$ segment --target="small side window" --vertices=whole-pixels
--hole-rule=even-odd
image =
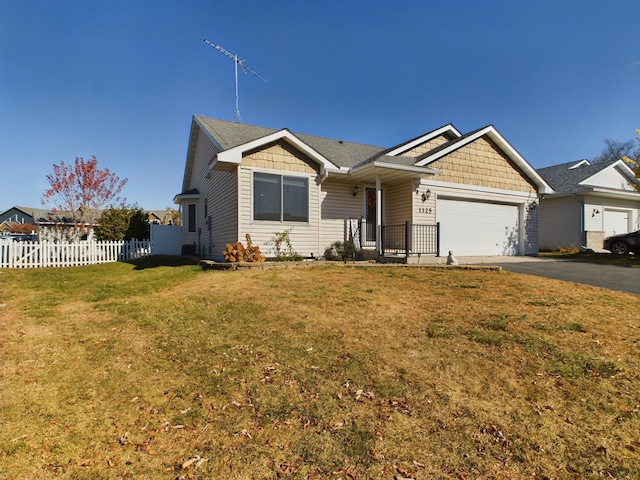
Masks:
[[[188,220],[187,218],[188,232],[191,233],[195,233],[196,231],[196,204],[188,204]]]

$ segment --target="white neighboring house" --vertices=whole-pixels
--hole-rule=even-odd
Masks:
[[[389,252],[408,251],[431,255],[437,252],[418,246],[423,230],[412,230],[407,236],[405,226],[418,227],[440,226],[439,253],[444,257],[452,249],[456,255],[529,255],[538,253],[537,224],[539,195],[553,192],[548,184],[492,125],[464,134],[449,124],[392,147],[387,148],[292,132],[286,128],[272,129],[198,116],[192,118],[181,192],[173,200],[180,205],[183,226],[180,238],[183,253],[223,261],[222,252],[227,244],[245,240],[245,233],[269,256],[268,244],[277,232],[289,230],[293,248],[303,257],[319,256],[335,241],[352,240],[370,255],[379,258]]]
[[[631,186],[640,183],[629,167],[621,160],[592,164],[586,159],[538,169],[538,172],[554,190],[554,194],[544,195],[540,202],[539,223],[539,241],[541,250],[553,250],[561,248],[585,247],[597,251],[601,251],[604,238],[611,235],[630,232],[640,229],[640,193]]]

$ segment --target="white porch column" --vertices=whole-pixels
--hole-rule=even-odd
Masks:
[[[376,233],[377,231],[376,240],[376,248],[378,255],[382,255],[382,228],[381,230],[382,222],[382,196],[380,175],[376,175]]]

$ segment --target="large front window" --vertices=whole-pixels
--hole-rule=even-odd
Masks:
[[[254,172],[253,179],[253,220],[308,222],[309,218],[309,195],[308,178],[304,177],[289,176]]]

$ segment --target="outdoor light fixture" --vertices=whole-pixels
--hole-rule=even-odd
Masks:
[[[424,202],[430,198],[431,194],[431,192],[429,188],[427,191],[422,194],[422,201]]]
[[[529,208],[529,211],[533,211],[537,209],[537,203],[534,202],[530,204],[528,208]]]
[[[592,217],[596,216],[595,215],[600,213],[601,212],[597,209],[593,209],[592,213]]]
[[[357,196],[359,191],[359,187],[356,185],[355,185],[352,192],[352,196],[355,197]]]

